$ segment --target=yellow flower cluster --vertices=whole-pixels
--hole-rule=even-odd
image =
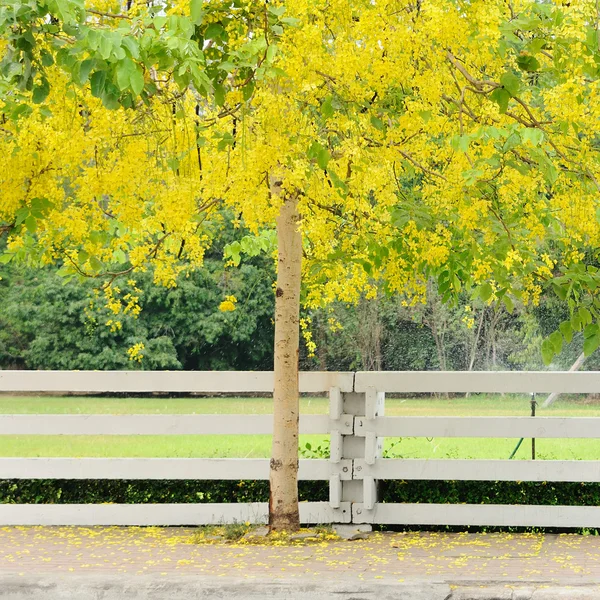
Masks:
[[[300,318],[300,328],[307,352],[308,357],[314,358],[317,347],[314,341],[312,332],[310,328],[312,321],[311,317]]]
[[[237,302],[237,298],[233,295],[229,295],[219,304],[219,310],[222,312],[231,312],[235,311]]]
[[[145,349],[145,345],[140,342],[135,344],[127,350],[129,356],[129,360],[134,361],[141,363],[144,357],[143,350]]]

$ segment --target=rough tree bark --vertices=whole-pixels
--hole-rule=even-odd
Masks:
[[[279,530],[295,531],[299,529],[298,487],[297,483],[298,463],[299,384],[298,377],[300,287],[301,281],[302,239],[299,229],[298,200],[296,194],[285,197],[277,222],[278,256],[275,314],[274,403],[274,421],[270,476],[269,526],[272,531]],[[281,181],[271,180],[271,193],[281,197]]]

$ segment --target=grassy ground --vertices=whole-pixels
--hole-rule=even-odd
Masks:
[[[237,436],[217,435],[211,436],[0,436],[0,456],[153,457],[268,457],[270,452],[270,437],[259,435]],[[262,398],[104,398],[0,397],[0,413],[5,414],[219,414],[265,414],[271,412],[271,400]],[[386,415],[411,416],[460,416],[529,415],[529,398],[522,396],[473,396],[469,398],[443,399],[387,399],[386,404]],[[508,458],[517,441],[513,439],[447,438],[388,438],[385,443],[388,454],[399,457],[414,458]],[[537,457],[551,459],[582,459],[595,460],[600,458],[600,440],[537,440]],[[591,403],[580,399],[556,402],[550,409],[538,409],[539,416],[600,416],[600,403]],[[323,398],[301,398],[301,411],[305,414],[325,414],[328,410],[327,400]],[[325,436],[301,436],[300,444],[303,448],[308,441],[314,448],[326,440]],[[526,439],[515,457],[525,459],[531,456],[531,443]]]

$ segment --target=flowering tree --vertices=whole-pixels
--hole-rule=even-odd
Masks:
[[[599,230],[596,215],[599,172],[597,149],[599,41],[596,0],[561,3],[526,0],[385,0],[381,2],[333,0],[290,0],[270,5],[261,24],[260,51],[251,82],[224,60],[222,86],[207,86],[217,101],[199,100],[197,87],[174,81],[181,66],[177,54],[167,66],[148,64],[143,93],[153,84],[158,91],[130,111],[110,113],[87,91],[52,96],[25,121],[9,125],[2,174],[15,173],[0,214],[10,234],[7,256],[37,256],[44,261],[63,260],[66,271],[112,279],[153,263],[158,281],[171,285],[180,271],[200,265],[225,206],[257,236],[229,250],[234,263],[240,251],[269,247],[261,233],[276,226],[278,238],[278,278],[276,289],[275,423],[271,483],[271,525],[275,528],[297,528],[298,317],[301,298],[307,306],[322,306],[336,298],[348,302],[375,295],[379,286],[404,295],[408,304],[421,301],[432,277],[446,302],[465,290],[486,302],[535,303],[546,285],[577,306],[574,317],[543,345],[548,358],[585,323],[588,351],[599,344],[596,270],[581,261],[597,247]],[[224,52],[245,64],[233,49],[258,41],[254,35],[239,35],[239,21],[227,17],[227,9],[208,25],[220,33],[212,47]],[[55,149],[31,171],[30,157],[46,157],[38,140],[62,136]],[[117,304],[127,310],[127,298]]]

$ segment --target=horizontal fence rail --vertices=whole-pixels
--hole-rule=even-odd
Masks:
[[[354,433],[359,436],[364,436],[370,433],[386,437],[396,437],[505,438],[600,438],[600,417],[515,417],[504,416],[500,417],[378,417],[370,420],[358,418]]]
[[[420,372],[356,372],[354,392],[365,392],[370,388],[374,388],[379,392],[410,393],[465,393],[469,392],[480,393],[596,393],[600,392],[600,372],[516,372],[511,371],[477,372],[452,372],[442,371]]]
[[[171,415],[26,415],[0,415],[0,435],[207,435],[222,434],[240,435],[271,434],[273,429],[273,415],[215,415],[211,414]],[[299,426],[302,434],[324,434],[330,431],[330,421],[328,415],[301,415]]]
[[[30,371],[0,370],[0,392],[68,392],[91,393],[151,393],[155,392],[170,393],[272,393],[274,388],[274,372],[186,371]],[[307,393],[327,392],[333,387],[337,387],[343,392],[352,392],[354,374],[341,372],[301,372],[299,379],[300,392]]]
[[[153,480],[269,480],[270,459],[177,458],[0,458],[0,479],[98,479]],[[305,459],[299,461],[299,471],[298,476],[300,480],[329,480],[333,474],[340,472],[340,479],[347,480],[352,479],[352,468],[349,460],[337,465],[325,459]]]
[[[505,505],[457,504],[458,505],[440,504],[380,503],[372,510],[367,510],[360,504],[353,505],[353,522],[362,523],[422,525],[529,527],[552,527],[565,528],[600,527],[600,507],[590,506]]]
[[[6,525],[48,525],[99,526],[106,525],[157,526],[216,525],[235,522],[248,522],[252,524],[262,524],[268,522],[268,503],[238,503],[212,504],[82,504],[48,505],[0,504],[0,522]],[[308,502],[299,504],[301,524],[325,524],[335,522],[350,522],[350,503],[345,503],[338,509],[334,509],[326,502]]]
[[[383,480],[458,480],[479,481],[586,482],[600,482],[600,461],[546,460],[506,460],[462,459],[378,459],[373,465],[369,465],[363,460],[354,460],[354,479],[363,479],[368,476]]]

